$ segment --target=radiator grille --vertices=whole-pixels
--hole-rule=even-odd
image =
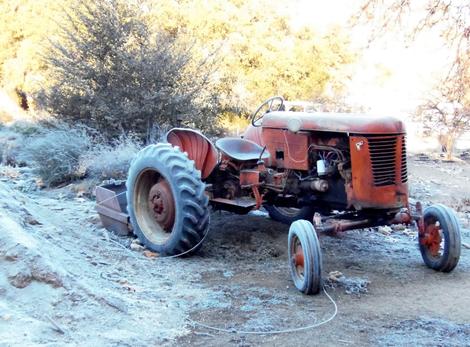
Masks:
[[[404,135],[402,138],[401,161],[401,182],[403,183],[407,182],[408,179],[407,174],[407,167],[406,148],[406,138]]]
[[[407,182],[406,149],[405,138],[402,134],[398,136],[392,136],[370,137],[368,139],[369,149],[372,167],[373,178],[375,186],[384,186],[397,184],[397,176],[400,177],[401,183]],[[400,151],[397,151],[398,138],[403,138]],[[402,156],[397,161],[397,153]],[[397,168],[397,162],[400,167]]]

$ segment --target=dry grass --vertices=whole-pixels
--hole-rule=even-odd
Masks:
[[[137,153],[141,148],[141,143],[132,137],[125,137],[123,136],[111,144],[96,144],[87,152],[82,155],[80,162],[80,169],[87,177],[95,179],[99,181],[111,179],[125,179],[131,162]]]
[[[46,186],[53,186],[72,181],[76,179],[86,177],[88,181],[98,184],[103,180],[114,179],[125,179],[131,162],[135,155],[141,148],[141,143],[132,136],[123,136],[110,144],[105,142],[90,129],[81,126],[73,127],[58,123],[45,125],[29,122],[18,122],[11,125],[0,127],[0,164],[11,167],[25,165],[31,166]]]
[[[76,179],[81,177],[83,174],[80,170],[80,156],[92,147],[92,140],[85,128],[71,128],[67,126],[61,125],[55,128],[44,130],[25,142],[24,150],[24,154],[27,160],[32,166],[47,186],[56,185]]]
[[[24,137],[23,135],[13,131],[6,127],[1,129],[0,130],[0,163],[4,165],[8,165],[13,166],[18,164],[20,156],[24,141]]]
[[[0,128],[0,163],[4,165],[15,166],[20,166],[25,165],[26,158],[25,143],[33,136],[37,136],[46,131],[46,129],[40,124],[31,122],[19,121],[21,122],[16,122],[8,126],[4,126]]]

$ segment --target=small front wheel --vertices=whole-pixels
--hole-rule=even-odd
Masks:
[[[313,225],[309,222],[305,220],[298,220],[291,224],[288,236],[288,252],[290,273],[297,289],[305,294],[318,294],[321,289],[321,282],[322,260],[321,250],[319,241]]]
[[[446,272],[451,272],[457,265],[460,257],[461,247],[460,227],[456,217],[453,211],[447,207],[441,204],[436,204],[425,209],[423,217],[424,223],[423,230],[419,235],[419,247],[424,261],[427,266],[437,271]]]

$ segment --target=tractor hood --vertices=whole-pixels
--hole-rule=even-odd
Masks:
[[[262,120],[262,128],[276,128],[287,129],[289,120],[296,118],[300,124],[300,130],[311,131],[340,132],[344,133],[367,134],[372,134],[405,133],[405,127],[402,121],[393,117],[389,117],[368,115],[347,113],[297,112],[279,111],[276,111],[265,114]]]

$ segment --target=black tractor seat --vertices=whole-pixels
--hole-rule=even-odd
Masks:
[[[240,138],[223,138],[216,141],[215,146],[221,151],[229,157],[235,160],[240,161],[258,160],[260,157],[264,160],[269,158],[270,154],[265,150],[263,153],[263,147],[249,140],[244,139]]]

